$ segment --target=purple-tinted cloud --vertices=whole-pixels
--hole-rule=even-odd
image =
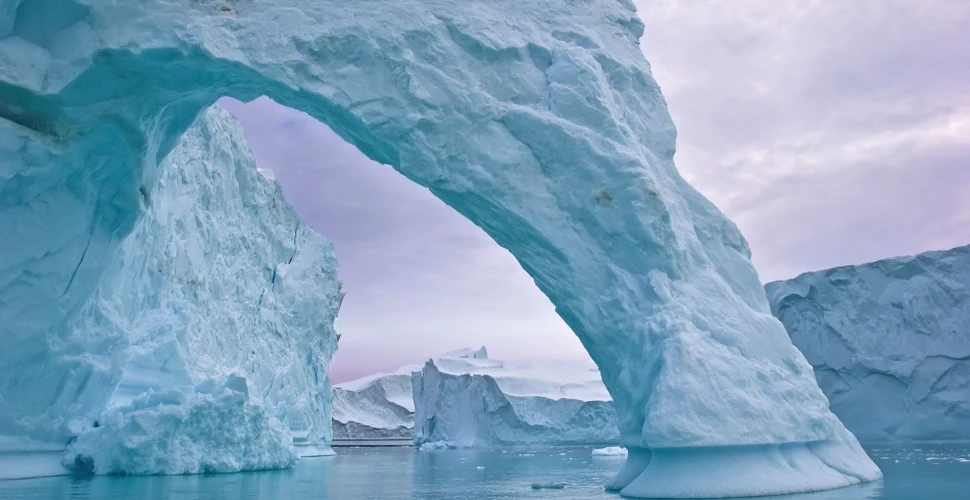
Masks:
[[[825,2],[793,0],[638,0],[647,29],[642,44],[679,129],[677,162],[682,174],[737,222],[751,243],[757,268],[765,281],[790,277],[805,271],[970,243],[970,35],[970,3],[962,0]],[[226,100],[224,105],[241,119],[261,165],[275,170],[288,198],[305,220],[335,243],[348,296],[338,324],[344,335],[334,367],[334,379],[341,380],[426,359],[449,349],[484,344],[499,358],[578,358],[586,353],[511,256],[478,229],[428,193],[385,166],[374,164],[313,119],[263,99],[245,105]]]
[[[648,29],[642,43],[679,129],[677,162],[682,174],[738,223],[751,244],[756,264],[764,280],[787,278],[804,271],[970,243],[970,145],[970,36],[970,4],[959,0],[915,2],[852,2],[651,0],[638,3]]]

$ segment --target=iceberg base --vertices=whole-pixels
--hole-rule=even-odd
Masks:
[[[792,443],[776,445],[656,449],[650,450],[631,448],[626,465],[606,487],[611,490],[619,491],[622,496],[637,498],[717,498],[762,496],[812,492],[843,487],[880,479],[882,475],[853,437],[843,427],[829,440],[811,443]]]

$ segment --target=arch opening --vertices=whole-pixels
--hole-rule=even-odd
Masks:
[[[149,201],[159,165],[197,115],[224,95],[245,101],[264,95],[322,121],[371,159],[388,164],[472,221],[515,257],[587,349],[615,401],[623,444],[632,450],[629,461],[610,487],[632,497],[691,497],[772,494],[832,488],[879,478],[879,471],[828,408],[808,365],[770,313],[746,244],[736,227],[678,175],[673,163],[675,131],[658,88],[636,44],[644,28],[629,3],[603,0],[569,8],[552,16],[542,6],[509,1],[486,6],[402,1],[378,10],[328,1],[294,11],[273,3],[235,2],[224,5],[168,2],[151,11],[130,11],[106,1],[78,2],[88,15],[73,16],[41,38],[7,36],[0,44],[19,43],[45,52],[46,67],[12,66],[0,74],[0,110],[4,134],[15,139],[0,154],[15,169],[0,188],[0,232],[21,238],[0,264],[4,338],[24,349],[0,357],[0,365],[46,355],[49,344],[91,293]],[[20,384],[24,412],[46,413],[52,401],[26,392]],[[74,414],[104,403],[95,393],[62,403]],[[69,352],[80,356],[103,338],[91,337],[67,344]],[[30,25],[31,9],[18,9],[12,34]],[[697,467],[716,472],[710,484],[698,485],[691,479]],[[754,484],[750,471],[771,471],[772,484]],[[59,394],[85,394],[88,381]],[[10,415],[6,425],[20,426],[19,415]],[[37,312],[53,304],[56,314]],[[24,230],[28,223],[46,231]]]

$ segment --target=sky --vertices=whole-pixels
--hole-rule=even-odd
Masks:
[[[676,162],[682,174],[738,224],[751,245],[754,263],[763,281],[789,278],[803,272],[970,243],[970,42],[970,1],[861,0],[850,2],[790,0],[653,0],[636,2],[647,29],[641,43],[679,131]],[[374,163],[311,117],[262,98],[245,104],[225,99],[219,102],[241,120],[260,167],[274,169],[288,200],[307,223],[334,243],[346,297],[336,325],[343,336],[330,375],[339,382],[425,360],[458,347],[486,345],[494,359],[588,359],[581,345],[511,255],[463,217],[389,167]]]

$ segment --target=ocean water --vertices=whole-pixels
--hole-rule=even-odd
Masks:
[[[336,457],[304,459],[293,470],[201,476],[111,477],[56,477],[0,482],[0,500],[70,499],[111,500],[278,500],[368,500],[571,499],[619,499],[617,495],[606,493],[601,486],[622,464],[623,458],[592,456],[591,448],[572,447],[477,450],[418,451],[408,448],[341,448]],[[784,500],[840,500],[873,499],[910,500],[970,500],[970,445],[923,444],[919,445],[875,446],[867,449],[885,473],[885,480],[876,483],[812,494],[784,496]],[[562,482],[566,488],[559,490],[532,490],[533,482]]]

